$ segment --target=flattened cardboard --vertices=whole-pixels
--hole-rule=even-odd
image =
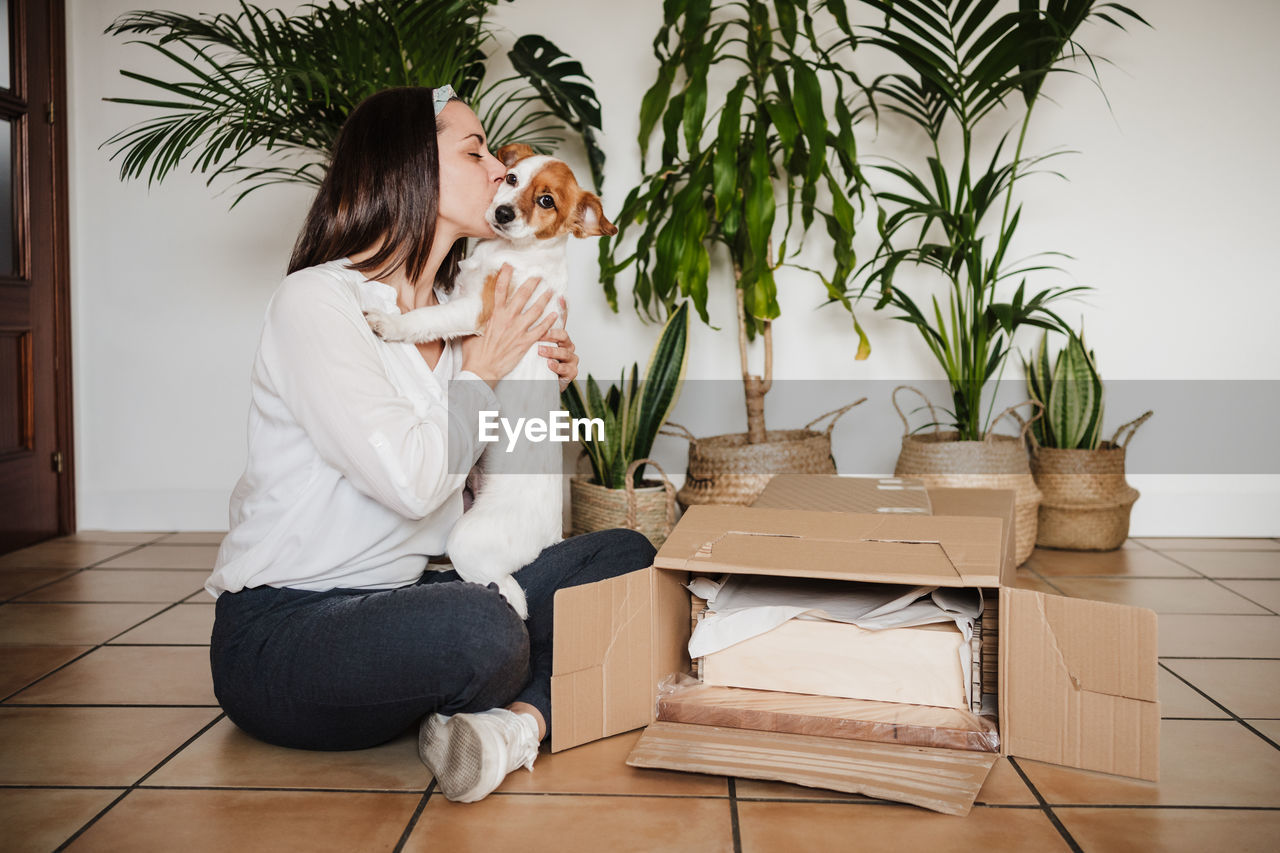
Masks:
[[[1157,618],[1151,610],[1049,595],[1028,590],[1005,588],[1001,590],[1001,729],[1005,752],[1021,757],[1154,781],[1158,778],[1159,703],[1157,697]]]
[[[966,816],[998,755],[991,753],[889,744],[658,721],[647,728],[626,760],[630,766],[774,780],[910,803],[947,814]]]
[[[551,736],[553,752],[646,725],[653,714],[653,687],[658,677],[653,671],[653,571],[652,567],[595,583],[558,590],[554,600]]]
[[[955,587],[998,585],[1002,562],[1002,522],[997,518],[876,515],[748,507],[698,505],[688,509],[655,558],[655,567],[706,573],[741,573]]]

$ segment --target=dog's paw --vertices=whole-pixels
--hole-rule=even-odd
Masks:
[[[403,334],[400,328],[399,318],[401,315],[390,314],[377,311],[364,311],[364,316],[373,332],[380,338],[387,341],[398,341],[403,340]]]

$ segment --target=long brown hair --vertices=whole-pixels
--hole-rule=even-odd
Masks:
[[[382,91],[365,98],[346,118],[333,149],[330,165],[300,231],[288,267],[289,272],[346,257],[378,244],[379,248],[372,256],[351,267],[363,273],[381,269],[385,275],[403,268],[410,280],[416,281],[424,271],[430,255],[439,208],[438,130],[431,87],[402,87]],[[466,243],[462,238],[455,243],[436,275],[436,284],[446,291],[451,289]]]

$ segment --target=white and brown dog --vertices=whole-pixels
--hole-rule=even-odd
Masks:
[[[533,299],[549,289],[554,294],[545,311],[554,312],[568,285],[566,244],[570,235],[581,238],[617,234],[617,228],[605,218],[599,197],[580,187],[568,165],[558,159],[535,154],[527,145],[512,144],[495,151],[495,156],[509,169],[485,216],[498,237],[479,241],[470,256],[462,261],[453,292],[445,303],[400,314],[367,313],[369,324],[382,339],[417,343],[481,333],[493,310],[495,279],[504,263],[513,267],[512,286],[534,276],[541,279]],[[509,450],[504,444],[488,448],[481,458],[482,481],[474,504],[453,527],[447,543],[447,552],[460,578],[480,584],[494,583],[523,619],[528,617],[525,595],[511,574],[534,560],[544,548],[562,539],[562,504],[561,451],[558,444],[522,442]],[[496,392],[504,414],[548,416],[559,409],[558,378],[534,346],[499,384]]]

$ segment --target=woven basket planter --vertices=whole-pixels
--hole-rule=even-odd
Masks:
[[[959,441],[957,432],[940,430],[938,417],[932,405],[919,390],[909,386],[899,386],[893,393],[893,403],[904,423],[902,449],[895,467],[895,476],[905,476],[922,480],[927,487],[1011,489],[1015,492],[1015,560],[1019,565],[1029,558],[1037,542],[1038,512],[1042,497],[1031,472],[1025,440],[1026,429],[1039,413],[1026,422],[1016,415],[1016,406],[1007,409],[994,419],[985,439],[980,441]],[[896,401],[897,392],[906,389],[923,397],[931,413],[935,432],[916,435],[911,434],[909,422]],[[995,423],[1009,414],[1021,423],[1021,432],[1017,437],[994,433]],[[1027,401],[1038,408],[1038,403]]]
[[[767,431],[765,442],[751,444],[746,433],[720,435],[697,439],[684,427],[669,422],[664,434],[686,438],[689,442],[687,477],[677,496],[680,505],[725,504],[750,505],[777,473],[835,474],[837,469],[831,452],[831,433],[842,415],[866,399],[862,399],[823,415],[798,430]],[[831,419],[825,430],[819,431],[812,428],[827,418]]]
[[[639,459],[630,465],[626,474],[626,488],[613,489],[590,482],[590,477],[575,475],[570,480],[570,513],[571,535],[621,527],[638,531],[644,534],[657,549],[661,546],[675,524],[676,506],[675,489],[660,466],[651,459]],[[639,488],[632,486],[635,470],[644,463],[652,466],[662,477],[661,481],[644,480],[645,485]]]
[[[1128,537],[1131,510],[1140,493],[1125,480],[1126,447],[1136,431],[1153,413],[1149,411],[1137,419],[1120,427],[1111,441],[1105,442],[1096,450],[1064,449],[1033,446],[1030,464],[1036,483],[1044,496],[1039,511],[1037,544],[1044,547],[1074,550],[1107,551],[1119,548]],[[1128,433],[1122,444],[1121,436],[1127,429]]]

